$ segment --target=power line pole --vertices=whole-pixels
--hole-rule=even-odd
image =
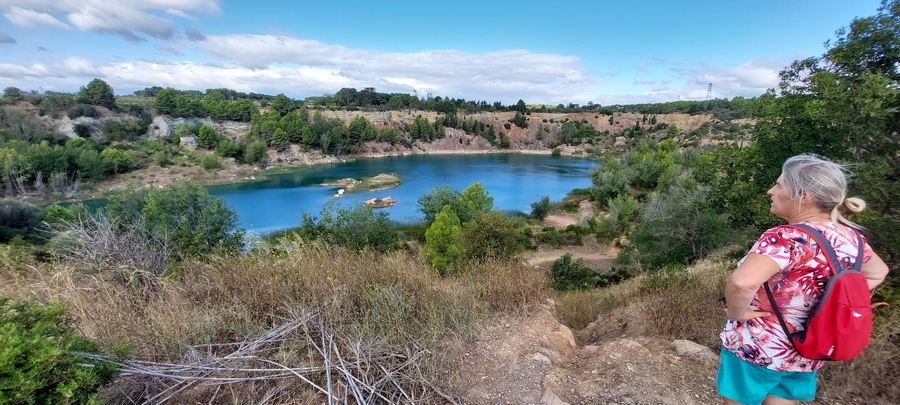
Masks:
[[[709,100],[711,99],[711,97],[712,83],[709,83],[708,88],[706,99]]]

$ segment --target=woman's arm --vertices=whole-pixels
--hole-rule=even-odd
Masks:
[[[869,261],[863,263],[861,267],[861,272],[868,280],[868,286],[870,291],[874,289],[883,282],[889,271],[888,267],[878,255],[873,251],[872,255]]]
[[[726,313],[729,320],[746,320],[768,315],[768,313],[752,311],[749,306],[759,287],[772,276],[780,271],[778,264],[772,259],[764,255],[756,253],[750,253],[744,261],[732,274],[727,281],[725,289],[726,305]]]

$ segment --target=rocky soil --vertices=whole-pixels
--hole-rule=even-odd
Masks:
[[[671,341],[648,337],[644,330],[643,311],[638,304],[633,304],[615,313],[604,315],[582,330],[574,331],[559,322],[555,310],[556,303],[550,299],[536,307],[522,314],[497,317],[483,324],[474,344],[462,349],[458,357],[458,375],[453,376],[453,384],[463,395],[465,403],[482,404],[543,404],[552,405],[575,404],[719,404],[722,399],[716,394],[715,375],[718,364],[718,355],[708,348],[689,341]],[[559,249],[543,248],[522,257],[538,271],[546,271],[554,260],[567,253],[594,269],[608,269],[617,252],[615,248],[587,242],[584,246],[566,246]],[[556,213],[545,218],[545,225],[563,228],[590,214],[590,204],[583,204],[579,214]]]

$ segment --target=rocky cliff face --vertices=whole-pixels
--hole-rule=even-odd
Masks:
[[[474,119],[494,127],[497,138],[504,134],[510,141],[510,148],[500,151],[481,136],[475,136],[458,129],[446,128],[444,138],[437,139],[430,143],[416,142],[411,147],[375,142],[370,142],[361,146],[360,157],[376,157],[416,154],[459,153],[485,153],[511,151],[530,153],[550,153],[550,145],[561,145],[561,131],[565,121],[576,121],[592,126],[598,133],[605,133],[588,145],[570,146],[564,145],[558,146],[562,154],[574,156],[602,153],[614,148],[625,146],[625,138],[616,138],[614,134],[633,127],[645,117],[641,113],[615,113],[611,116],[589,112],[575,113],[532,113],[526,116],[528,124],[527,129],[513,125],[508,129],[503,126],[513,119],[515,112],[499,112],[457,113],[460,121]],[[155,139],[172,135],[179,124],[203,123],[235,141],[250,132],[251,123],[197,118],[173,118],[162,114],[153,117],[147,133],[148,138]],[[431,111],[410,110],[388,111],[347,111],[317,110],[326,118],[338,118],[348,123],[358,116],[364,116],[378,128],[389,126],[401,132],[420,115],[430,122],[434,122],[441,114]],[[96,107],[101,117],[94,118],[80,117],[73,120],[63,115],[58,118],[41,117],[48,128],[70,137],[76,137],[73,129],[75,124],[87,125],[95,136],[101,133],[103,124],[107,121],[119,121],[138,120],[132,115],[121,113],[114,113],[102,107]],[[710,114],[664,114],[656,116],[658,122],[677,126],[682,133],[693,131],[705,123],[714,121]],[[270,150],[272,161],[287,164],[335,161],[340,159],[323,156],[313,156],[292,146],[288,151],[278,153]],[[196,140],[192,137],[185,137],[182,141],[185,146],[194,147]],[[35,109],[27,103],[19,103],[18,108]],[[311,118],[315,110],[309,112]],[[643,123],[644,128],[650,124]]]

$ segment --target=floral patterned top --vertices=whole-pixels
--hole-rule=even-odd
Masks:
[[[775,298],[792,333],[800,328],[823,292],[828,279],[833,273],[827,262],[826,256],[813,239],[800,230],[785,226],[778,226],[765,231],[749,251],[771,257],[782,270],[768,280]],[[769,312],[773,315],[742,321],[728,321],[720,336],[725,350],[735,353],[741,359],[775,371],[804,372],[818,370],[825,361],[804,358],[794,349],[773,311],[764,287],[760,286],[750,305],[752,310]],[[829,222],[807,222],[806,224],[822,232],[835,249],[838,258],[847,267],[857,259],[858,251],[856,234],[851,228]],[[873,254],[871,247],[864,240],[864,263],[870,260]]]

